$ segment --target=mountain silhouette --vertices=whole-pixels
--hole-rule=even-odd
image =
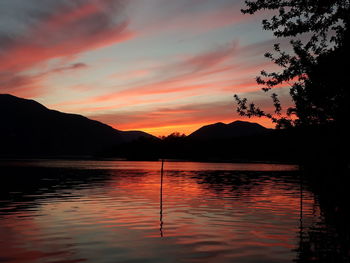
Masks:
[[[104,150],[107,148],[136,140],[142,137],[149,138],[155,138],[154,136],[140,131],[120,131],[98,121],[92,120],[80,115],[64,113],[54,110],[49,109],[35,101],[16,97],[8,94],[0,94],[0,154],[13,156],[50,155],[90,155]]]
[[[213,124],[207,125],[200,128],[189,135],[188,138],[200,140],[217,139],[227,139],[236,137],[249,136],[259,135],[264,134],[270,131],[270,130],[258,124],[244,121],[234,121],[234,122],[227,124],[220,122]]]

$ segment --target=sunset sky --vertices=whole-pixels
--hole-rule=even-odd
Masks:
[[[103,122],[121,130],[141,130],[157,135],[165,135],[176,131],[188,134],[201,126],[219,121],[228,123],[241,118],[235,111],[236,105],[233,98],[235,93],[247,96],[260,104],[270,108],[270,101],[254,81],[261,69],[273,69],[274,67],[263,55],[266,51],[270,51],[275,40],[271,32],[262,31],[261,20],[269,14],[242,15],[239,10],[245,6],[243,0],[59,0],[52,1],[34,0],[0,0],[0,93],[8,93],[21,97],[35,99],[49,108],[61,111],[80,114]],[[273,127],[271,123],[263,119],[252,119],[266,126]],[[287,100],[288,89],[280,88],[279,93]]]

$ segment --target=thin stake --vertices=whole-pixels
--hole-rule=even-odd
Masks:
[[[161,168],[161,172],[160,189],[160,234],[162,238],[163,236],[163,179],[164,163],[164,159],[162,159]]]

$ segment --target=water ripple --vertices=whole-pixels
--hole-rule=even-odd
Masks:
[[[7,262],[216,262],[294,262],[300,256],[297,252],[302,241],[300,235],[304,233],[325,231],[322,215],[312,192],[305,189],[300,196],[301,188],[297,166],[289,166],[265,164],[226,164],[170,163],[166,165],[162,195],[162,203],[160,203],[160,185],[159,162],[54,161],[33,161],[18,161],[0,165],[4,175],[12,178],[3,188],[0,200],[0,262]]]

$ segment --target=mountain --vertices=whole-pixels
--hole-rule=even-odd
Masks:
[[[259,135],[264,134],[270,131],[270,130],[256,123],[247,122],[243,121],[234,121],[234,122],[227,124],[220,122],[213,124],[204,126],[195,131],[188,136],[188,138],[200,140],[217,139],[225,139],[237,137],[248,136]]]
[[[34,100],[29,100],[6,94],[0,94],[0,154],[16,156],[22,155],[26,156],[35,155],[89,155],[120,144],[136,140],[142,137],[151,138],[155,137],[142,131],[120,131],[100,122],[86,118],[80,115],[64,113],[49,109]]]

